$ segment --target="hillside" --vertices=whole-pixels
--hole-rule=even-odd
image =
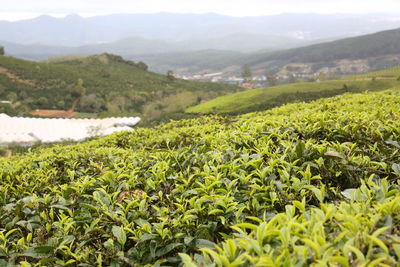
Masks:
[[[167,69],[172,69],[182,73],[194,73],[206,69],[210,69],[215,72],[222,71],[227,74],[240,74],[241,69],[244,64],[250,65],[253,70],[260,69],[268,69],[274,72],[281,77],[292,75],[305,78],[310,77],[317,73],[334,73],[338,75],[349,75],[370,72],[389,68],[400,65],[400,29],[395,29],[372,34],[326,42],[319,40],[318,44],[308,45],[304,42],[301,48],[285,49],[285,46],[281,46],[279,51],[269,50],[266,44],[263,51],[237,53],[222,51],[201,51],[166,53],[151,55],[137,55],[136,58],[148,62],[157,71],[164,71]]]
[[[135,61],[141,60],[147,62],[150,70],[164,74],[169,69],[181,74],[192,74],[207,70],[214,72],[223,72],[227,75],[239,74],[242,66],[247,63],[253,70],[266,68],[284,77],[292,74],[299,77],[310,77],[317,73],[334,73],[340,75],[349,75],[370,72],[400,65],[400,29],[389,30],[361,36],[326,42],[327,39],[310,39],[300,40],[292,37],[267,34],[260,34],[240,32],[240,27],[236,32],[218,36],[210,37],[169,40],[144,38],[139,36],[126,38],[115,41],[83,45],[74,47],[37,44],[27,44],[23,45],[0,40],[1,45],[5,46],[6,54],[34,60],[38,60],[69,55],[85,55],[104,52],[118,54]]]
[[[237,53],[222,51],[201,51],[166,53],[151,55],[140,55],[136,56],[137,59],[144,60],[157,71],[165,71],[167,69],[172,69],[178,72],[194,73],[206,69],[210,69],[215,72],[222,71],[227,74],[240,74],[241,69],[244,64],[250,65],[252,70],[261,69],[269,69],[281,77],[285,77],[292,74],[298,77],[308,78],[317,73],[334,73],[338,75],[351,75],[381,70],[400,65],[400,29],[396,29],[372,34],[326,42],[319,40],[319,44],[309,45],[303,43],[302,47],[290,49],[281,46],[279,51],[274,51],[270,49],[254,52],[247,52]]]
[[[306,82],[289,84],[271,87],[256,89],[225,95],[189,108],[185,111],[189,113],[200,113],[205,114],[210,113],[219,114],[223,113],[232,114],[238,114],[255,111],[259,111],[271,108],[288,103],[314,100],[319,98],[328,97],[349,92],[378,91],[387,89],[400,84],[400,67],[390,69],[363,75],[353,76],[338,80],[318,82]]]
[[[220,95],[234,92],[241,89],[237,87],[223,84],[190,82],[146,71],[147,67],[143,62],[136,63],[125,60],[121,57],[107,54],[81,58],[69,58],[59,59],[48,62],[35,62],[17,59],[12,57],[0,57],[0,100],[12,101],[15,113],[24,114],[31,110],[38,109],[69,109],[75,100],[80,99],[75,111],[89,113],[97,113],[101,116],[139,115],[146,120],[152,120],[161,119],[175,113],[182,113],[183,109],[206,99],[211,99]]]
[[[252,52],[248,51],[239,53],[233,52],[212,50],[185,52],[165,53],[150,55],[136,55],[132,58],[148,61],[152,69],[162,72],[169,68],[181,73],[195,73],[208,68],[214,72],[223,72],[227,74],[239,74],[243,65],[248,64],[253,70],[260,69],[268,69],[282,77],[290,75],[306,78],[318,73],[333,73],[339,75],[349,75],[370,72],[389,68],[400,65],[400,28],[361,36],[326,42],[318,39],[318,44],[309,45],[305,41],[299,48],[286,49],[287,45],[281,45],[279,51],[275,51],[266,45],[262,51]],[[249,38],[244,38],[243,42],[247,42]]]
[[[398,65],[400,61],[391,62],[391,58],[385,58],[385,56],[400,55],[400,29],[394,29],[356,37],[348,38],[330,42],[312,45],[310,46],[291,49],[278,52],[268,53],[256,53],[249,56],[246,60],[247,63],[255,67],[282,67],[291,63],[308,63],[321,64],[320,68],[325,67],[330,67],[334,70],[336,66],[331,66],[341,60],[353,60],[368,59],[371,70],[377,70],[390,67],[394,65]],[[383,61],[387,60],[386,65]]]
[[[347,79],[396,79],[400,81],[400,66],[399,66],[391,68],[380,70],[378,71],[366,73],[361,75],[351,76],[347,77]]]
[[[131,57],[148,63],[150,69],[163,74],[167,70],[172,69],[178,73],[185,74],[191,74],[200,72],[204,70],[208,70],[211,72],[216,72],[228,69],[232,66],[240,66],[240,59],[248,54],[237,52],[232,51],[210,50],[200,50],[202,51],[181,52],[169,53],[136,55]]]
[[[268,111],[231,118],[214,116],[174,122],[152,129],[144,128],[77,145],[40,149],[10,158],[0,158],[0,238],[0,265],[79,266],[192,266],[329,266],[396,266],[400,260],[400,152],[400,90],[394,89],[378,93],[350,94],[308,103],[291,104]]]

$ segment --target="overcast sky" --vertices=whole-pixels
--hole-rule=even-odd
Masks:
[[[76,13],[84,16],[88,16],[117,13],[152,13],[163,12],[186,13],[202,13],[213,12],[226,15],[239,16],[245,16],[268,15],[284,13],[320,13],[324,14],[335,13],[352,13],[356,14],[363,13],[400,13],[400,0],[67,0],[1,0],[0,15],[0,20],[15,20],[28,18],[43,14],[59,16],[63,16],[70,13]]]

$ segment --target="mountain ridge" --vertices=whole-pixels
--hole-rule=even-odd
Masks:
[[[55,45],[60,44],[76,46],[101,42],[112,42],[130,36],[135,36],[153,39],[172,40],[180,40],[228,35],[238,31],[259,34],[270,34],[288,36],[295,36],[308,39],[334,38],[364,34],[396,27],[400,27],[400,21],[387,21],[387,15],[362,15],[340,14],[327,15],[313,14],[286,14],[269,16],[249,17],[233,17],[214,14],[185,14],[159,13],[157,14],[120,14],[97,16],[86,18],[75,16],[69,16],[62,18],[56,18],[49,16],[42,16],[38,18],[13,22],[0,21],[0,34],[3,40],[23,44],[37,43],[38,42],[49,45]],[[327,27],[331,30],[326,31]]]

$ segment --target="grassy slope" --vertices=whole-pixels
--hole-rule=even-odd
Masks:
[[[396,67],[395,67],[378,71],[374,72],[367,73],[359,75],[353,76],[348,77],[347,79],[354,79],[367,78],[371,79],[373,78],[380,79],[378,78],[387,79],[385,78],[394,79],[399,79],[400,77],[400,66]]]
[[[347,92],[361,92],[365,90],[375,91],[388,89],[400,83],[397,78],[400,74],[400,67],[369,74],[351,77],[341,80],[318,82],[312,82],[292,84],[251,90],[236,93],[220,97],[187,109],[186,112],[191,113],[231,113],[235,114],[253,111],[263,110],[287,103],[302,101],[307,101],[323,97],[327,97]],[[372,77],[378,78],[372,82]],[[386,79],[378,79],[381,77]]]
[[[400,91],[396,89],[378,93],[350,94],[308,103],[291,104],[268,111],[228,119],[216,116],[169,123],[153,129],[140,129],[77,145],[44,149],[7,159],[0,159],[0,261],[2,265],[19,263],[23,261],[50,266],[70,264],[90,265],[155,266],[195,262],[200,265],[212,262],[222,266],[233,264],[268,266],[296,266],[335,263],[343,266],[385,264],[391,267],[400,261],[400,164],[400,119]],[[214,244],[221,247],[210,251]]]
[[[16,102],[20,102],[21,106],[19,110],[39,108],[55,109],[69,108],[73,99],[69,88],[74,86],[79,79],[83,79],[83,85],[86,89],[86,98],[81,101],[78,111],[89,112],[99,111],[106,115],[138,114],[153,119],[168,114],[180,111],[186,107],[196,103],[200,99],[210,99],[216,96],[239,90],[238,87],[223,84],[191,82],[178,79],[169,79],[165,76],[143,70],[117,57],[103,54],[86,58],[60,60],[49,62],[32,62],[9,57],[0,57],[0,67],[5,69],[9,74],[0,74],[0,99],[7,99],[10,93],[16,93]],[[40,97],[46,97],[46,100],[38,101]]]

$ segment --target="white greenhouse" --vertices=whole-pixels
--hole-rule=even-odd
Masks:
[[[0,114],[0,144],[18,143],[31,144],[39,141],[44,143],[55,142],[66,140],[80,141],[90,137],[107,135],[116,132],[129,130],[140,121],[139,117],[106,118],[102,119],[57,119],[37,118],[11,117],[5,114]]]

